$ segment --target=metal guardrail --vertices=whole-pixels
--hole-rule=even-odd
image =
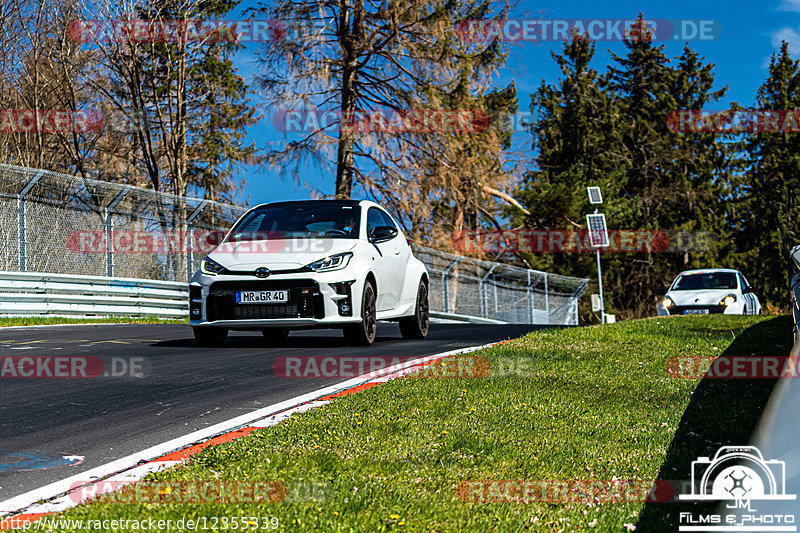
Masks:
[[[128,278],[112,278],[97,276],[76,276],[64,274],[1,271],[0,276],[0,316],[69,316],[73,317],[114,316],[125,316],[171,318],[188,318],[188,286],[184,283]]]

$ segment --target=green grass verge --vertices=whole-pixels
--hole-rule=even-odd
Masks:
[[[151,481],[219,480],[278,481],[287,486],[288,498],[277,504],[88,503],[66,512],[63,518],[95,520],[114,519],[226,517],[278,517],[281,531],[445,531],[627,531],[625,524],[637,525],[640,531],[676,531],[675,504],[613,503],[466,503],[456,498],[455,487],[464,480],[489,479],[559,480],[578,479],[687,479],[693,458],[710,454],[721,444],[746,444],[774,383],[764,380],[720,380],[676,379],[667,375],[664,365],[669,357],[764,354],[785,356],[791,347],[791,324],[787,317],[698,316],[645,319],[604,326],[535,332],[519,340],[480,352],[494,367],[508,370],[482,379],[402,379],[347,397],[236,441],[206,449],[184,467],[149,476]]]
[[[73,324],[114,323],[160,324],[184,323],[188,323],[188,319],[161,319],[153,317],[116,317],[94,318],[41,317],[0,317],[0,327],[39,325]]]

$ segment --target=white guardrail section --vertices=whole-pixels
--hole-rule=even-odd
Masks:
[[[179,319],[188,317],[188,285],[184,283],[128,278],[112,278],[97,276],[76,276],[63,274],[0,271],[0,316],[69,316],[74,317],[127,316],[169,318]]]

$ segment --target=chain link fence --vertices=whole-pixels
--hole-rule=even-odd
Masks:
[[[6,229],[6,236],[0,247],[0,271],[10,271],[134,278],[186,282],[199,267],[199,261],[210,250],[208,236],[227,229],[246,211],[243,207],[190,197],[181,197],[132,186],[80,178],[50,171],[0,164],[0,221]],[[487,318],[513,323],[559,324],[574,325],[578,323],[577,301],[587,288],[587,280],[562,276],[458,256],[415,245],[415,253],[427,266],[431,280],[431,309],[438,312]]]
[[[510,323],[578,325],[578,300],[587,288],[588,280],[547,273],[506,264],[479,260],[447,253],[421,246],[414,246],[414,254],[426,264],[430,277],[430,289],[429,294],[431,309],[438,311],[498,320]]]

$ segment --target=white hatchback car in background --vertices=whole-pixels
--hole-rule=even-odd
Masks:
[[[314,328],[341,328],[349,342],[367,346],[374,341],[377,320],[398,321],[404,338],[423,339],[427,334],[429,324],[428,275],[424,264],[413,256],[410,244],[393,218],[377,204],[368,201],[346,200],[311,200],[265,204],[252,208],[238,220],[220,245],[205,258],[190,284],[190,324],[199,345],[222,345],[230,330],[261,330],[267,340],[279,340],[286,337],[291,329]]]
[[[657,308],[658,316],[700,314],[752,314],[756,315],[761,313],[761,305],[758,298],[744,276],[739,271],[730,269],[705,269],[685,271],[679,274],[668,289],[663,299],[659,301]]]

